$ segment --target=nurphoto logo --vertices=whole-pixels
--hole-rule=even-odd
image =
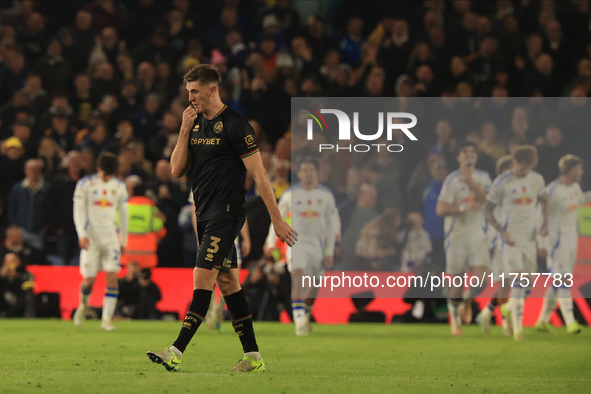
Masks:
[[[413,127],[417,124],[417,120],[416,116],[410,113],[402,112],[378,112],[378,131],[372,134],[364,134],[359,129],[359,112],[353,112],[353,132],[358,139],[364,141],[375,141],[381,139],[384,132],[384,123],[386,123],[386,139],[390,142],[393,138],[393,130],[401,130],[410,140],[417,141],[416,137],[409,129]],[[320,112],[308,107],[303,107],[306,111],[302,112],[312,118],[307,120],[307,140],[313,140],[314,120],[321,132],[328,131],[328,126],[323,114],[332,114],[336,116],[339,125],[338,136],[339,141],[344,141],[351,140],[351,121],[349,116],[343,111],[336,109],[321,109]],[[389,152],[402,152],[403,146],[399,144],[361,144],[347,145],[319,144],[319,151],[336,149],[336,151],[343,150],[359,152],[368,152],[375,146],[379,152],[380,146],[385,146]],[[403,123],[398,123],[402,119],[409,119],[411,122]]]

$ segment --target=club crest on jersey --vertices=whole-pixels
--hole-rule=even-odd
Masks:
[[[222,132],[223,127],[223,123],[220,121],[214,125],[214,132],[218,134]]]
[[[249,136],[244,137],[245,142],[247,146],[247,149],[252,147],[255,143],[254,139],[252,135],[247,135]]]
[[[116,196],[116,192],[117,191],[113,190],[111,192],[113,196]]]

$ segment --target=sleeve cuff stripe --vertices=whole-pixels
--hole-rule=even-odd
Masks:
[[[240,155],[240,158],[245,158],[250,156],[254,154],[259,151],[259,148],[257,148],[253,150],[242,155]]]

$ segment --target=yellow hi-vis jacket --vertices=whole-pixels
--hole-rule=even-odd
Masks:
[[[166,230],[164,227],[165,217],[155,205],[151,199],[141,196],[138,196],[128,199],[128,235],[126,248],[121,258],[121,265],[124,266],[133,261],[137,262],[141,268],[152,268],[158,266],[157,249],[158,241],[166,235]]]

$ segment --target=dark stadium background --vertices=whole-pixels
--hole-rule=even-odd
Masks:
[[[252,123],[277,197],[289,186],[291,158],[290,97],[314,97],[566,97],[581,98],[583,104],[569,119],[579,115],[582,123],[591,120],[590,102],[584,99],[591,94],[591,25],[588,1],[337,1],[147,1],[21,1],[1,0],[0,11],[0,234],[15,225],[21,228],[26,242],[22,249],[3,241],[0,258],[10,251],[18,251],[22,261],[18,276],[23,283],[28,280],[26,265],[76,265],[76,236],[72,221],[72,179],[66,167],[73,150],[79,152],[80,175],[94,173],[94,160],[101,151],[110,151],[120,156],[119,178],[138,175],[165,216],[167,234],[158,245],[159,268],[191,267],[195,243],[191,227],[178,220],[188,195],[187,180],[168,179],[167,174],[155,170],[156,162],[169,159],[177,135],[181,116],[189,101],[181,79],[186,71],[201,63],[215,63],[221,75],[222,100]],[[350,163],[351,169],[333,165],[335,157],[321,156],[321,181],[332,187],[343,216],[355,201],[357,189],[343,188],[352,172],[369,182],[374,174],[390,176],[403,227],[409,211],[422,212],[427,231],[435,241],[443,222],[429,220],[428,206],[422,198],[430,182],[429,166],[442,159],[453,169],[456,145],[467,137],[479,142],[481,162],[494,172],[494,160],[520,144],[535,144],[540,156],[539,170],[548,184],[558,176],[557,161],[565,153],[579,154],[589,165],[591,132],[559,124],[551,131],[536,126],[536,114],[527,107],[525,112],[496,123],[496,138],[486,131],[479,119],[462,130],[447,128],[429,130],[410,160],[382,162],[375,157],[364,163]],[[270,309],[261,315],[276,320],[280,311],[273,305],[282,303],[281,282],[264,265],[262,247],[270,221],[252,179],[247,179],[247,203],[253,249],[243,262],[246,269],[263,271],[262,279],[249,285],[251,302],[271,293]],[[21,197],[25,160],[42,159],[44,183],[25,208]],[[401,267],[397,258],[367,269],[396,270]],[[18,292],[29,304],[34,303],[29,289]],[[582,184],[584,191],[591,187],[589,170]],[[32,315],[32,309],[23,307],[18,313]],[[431,257],[435,262],[443,250],[436,250]]]

